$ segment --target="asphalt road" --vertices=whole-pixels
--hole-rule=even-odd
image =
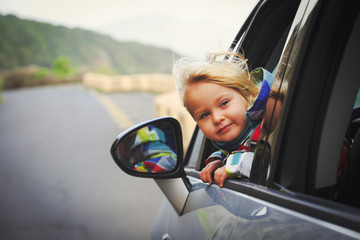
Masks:
[[[152,95],[142,93],[100,94],[77,85],[65,85],[52,87],[41,87],[2,92],[3,102],[0,107],[0,239],[67,239],[149,239],[153,221],[164,197],[160,190],[152,179],[142,179],[126,175],[114,163],[109,152],[110,145],[119,133],[123,130],[121,125],[110,112],[103,100],[115,104],[132,124],[153,118]]]

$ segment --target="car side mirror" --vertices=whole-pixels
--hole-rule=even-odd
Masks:
[[[110,151],[115,163],[125,172],[133,176],[142,177],[153,178],[176,211],[180,215],[183,213],[186,202],[188,198],[191,185],[184,170],[183,161],[183,148],[181,128],[179,122],[175,119],[171,117],[162,117],[139,124],[126,130],[119,135],[112,145]]]
[[[125,172],[131,175],[141,177],[146,177],[158,179],[185,177],[183,169],[183,155],[182,136],[180,124],[176,119],[169,117],[162,117],[136,125],[126,130],[117,137],[111,147],[111,154],[116,164]]]

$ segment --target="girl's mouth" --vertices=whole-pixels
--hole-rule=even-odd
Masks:
[[[219,129],[217,133],[220,134],[224,133],[228,131],[232,125],[232,123],[228,124],[223,127]]]

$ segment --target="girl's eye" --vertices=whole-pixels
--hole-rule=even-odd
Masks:
[[[222,107],[226,106],[229,102],[228,100],[224,100],[226,101],[221,102],[220,107]]]
[[[199,119],[201,119],[205,118],[210,114],[207,112],[205,113],[200,115]]]

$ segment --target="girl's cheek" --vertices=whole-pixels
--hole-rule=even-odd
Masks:
[[[198,121],[197,123],[201,131],[205,134],[207,132],[207,128],[205,123],[204,125],[203,122],[199,123]]]
[[[203,125],[204,124],[198,123],[197,123],[202,132],[204,132],[206,130]]]

